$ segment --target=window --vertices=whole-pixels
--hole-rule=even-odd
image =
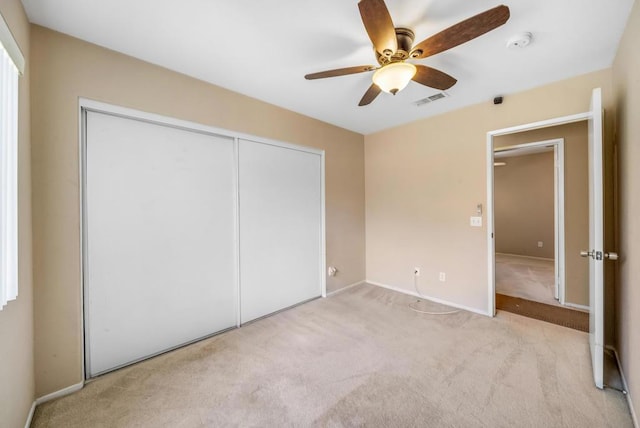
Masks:
[[[17,201],[18,113],[18,79],[24,67],[24,59],[4,20],[0,16],[0,309],[4,308],[8,301],[16,299],[18,293],[17,222],[18,222]]]

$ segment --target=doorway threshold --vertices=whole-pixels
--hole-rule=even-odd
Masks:
[[[585,332],[589,332],[589,313],[564,307],[555,306],[520,298],[496,293],[496,309],[547,322],[566,327]]]

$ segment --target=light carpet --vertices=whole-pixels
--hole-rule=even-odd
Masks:
[[[310,426],[331,427],[629,427],[633,426],[624,395],[614,390],[598,390],[593,386],[587,335],[578,331],[502,312],[495,319],[463,311],[450,315],[424,315],[408,309],[415,298],[369,285],[361,285],[325,299],[318,299],[248,325],[112,373],[87,384],[80,392],[37,407],[33,427],[198,427],[205,426],[270,427]]]
[[[555,298],[555,268],[553,260],[538,259],[524,256],[520,256],[496,253],[495,258],[495,262],[496,270],[495,274],[496,280],[496,292],[504,295],[521,298],[551,305],[562,306]]]

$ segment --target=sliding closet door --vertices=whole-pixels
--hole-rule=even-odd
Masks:
[[[283,147],[241,140],[239,144],[240,243],[241,315],[243,323],[321,295],[322,227],[322,189],[321,158],[319,154]]]
[[[236,171],[233,139],[90,111],[86,113],[85,230],[85,312],[87,376],[92,376],[164,351],[236,325],[237,319],[237,248],[235,242],[236,218]]]

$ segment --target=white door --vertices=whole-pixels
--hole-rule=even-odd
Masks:
[[[320,154],[307,151],[244,140],[239,140],[240,243],[241,321],[243,323],[322,295],[321,279],[322,273],[322,163]]]
[[[233,139],[90,111],[86,113],[85,216],[85,287],[86,373],[91,377],[234,326],[237,322],[236,247],[235,241],[236,171]]]
[[[604,363],[604,262],[605,254],[604,249],[603,206],[603,130],[601,90],[598,88],[593,90],[590,109],[591,114],[588,123],[589,177],[589,251],[582,251],[580,255],[588,257],[589,265],[590,324],[589,337],[595,386],[603,389]]]

